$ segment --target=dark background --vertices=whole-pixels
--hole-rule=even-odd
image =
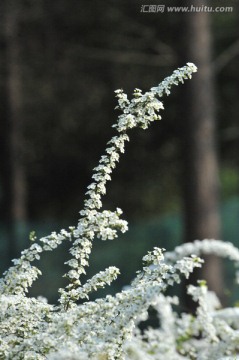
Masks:
[[[169,0],[142,3],[138,1],[97,1],[53,0],[25,1],[3,0],[0,5],[0,88],[1,102],[0,159],[1,271],[5,270],[12,258],[19,255],[21,250],[28,244],[28,233],[35,229],[38,237],[77,223],[78,213],[83,205],[84,193],[91,179],[91,171],[97,164],[107,142],[114,133],[112,126],[117,118],[115,89],[122,88],[130,97],[135,87],[146,91],[160,82],[175,69],[194,59],[185,59],[185,50],[193,40],[187,30],[187,22],[191,14],[161,12],[149,13],[140,12],[143,4],[161,4],[176,6],[201,3],[197,1],[188,2]],[[166,108],[162,113],[162,121],[154,123],[146,132],[139,129],[131,131],[131,139],[109,185],[107,194],[104,199],[104,208],[112,210],[119,206],[124,212],[124,218],[129,221],[130,232],[112,243],[96,241],[91,261],[90,274],[109,265],[115,265],[121,267],[122,275],[114,290],[118,290],[132,278],[136,269],[140,267],[142,256],[154,246],[161,246],[169,250],[184,240],[184,163],[185,120],[181,110],[187,108],[186,88],[182,85],[172,90],[170,97],[162,99]],[[211,42],[210,68],[213,73],[215,112],[214,118],[216,126],[214,150],[218,158],[220,187],[218,206],[221,216],[221,237],[238,245],[239,188],[238,147],[239,128],[238,121],[239,106],[238,97],[239,54],[238,1],[220,1],[210,1],[209,6],[233,6],[233,12],[200,14],[209,19]],[[53,302],[56,298],[55,291],[62,283],[61,275],[67,270],[61,265],[68,257],[66,245],[54,253],[44,255],[41,267],[45,275],[34,285],[33,294],[47,295]],[[201,46],[198,56],[206,50]],[[231,277],[230,268],[227,276]]]

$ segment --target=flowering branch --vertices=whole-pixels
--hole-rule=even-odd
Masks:
[[[70,280],[70,284],[64,289],[60,289],[60,302],[67,310],[77,299],[76,290],[81,284],[79,278],[84,269],[82,261],[88,266],[88,260],[92,245],[92,241],[95,236],[102,237],[103,240],[107,239],[112,239],[117,236],[115,228],[119,228],[124,233],[127,229],[127,224],[124,220],[119,220],[118,216],[123,212],[119,209],[114,213],[101,213],[97,210],[102,207],[101,197],[106,193],[106,182],[111,179],[110,175],[119,160],[120,153],[124,153],[124,147],[125,141],[130,141],[126,131],[135,127],[140,127],[146,130],[150,123],[161,118],[157,112],[163,108],[163,103],[156,98],[166,93],[168,95],[172,86],[184,82],[185,79],[191,78],[192,73],[197,71],[196,65],[189,63],[187,65],[173,72],[173,74],[156,87],[152,88],[144,94],[138,89],[135,90],[133,100],[129,101],[126,94],[121,90],[116,90],[116,95],[118,99],[118,108],[124,113],[119,116],[117,123],[113,126],[118,131],[119,135],[112,138],[108,143],[106,150],[106,154],[101,157],[99,165],[94,169],[94,173],[92,177],[94,181],[88,188],[86,195],[88,196],[84,203],[84,210],[80,212],[82,216],[74,233],[76,239],[73,243],[70,253],[78,262],[78,269],[74,268],[74,272],[70,271],[65,275]],[[97,228],[98,224],[101,224],[102,232]],[[110,224],[107,219],[113,217]],[[71,262],[67,264],[71,266]],[[111,225],[110,227],[105,225]]]
[[[110,283],[117,278],[119,271],[116,267],[111,266],[95,275],[82,285],[80,275],[85,274],[94,239],[112,240],[117,237],[118,231],[125,232],[128,228],[127,222],[121,219],[122,210],[118,208],[114,211],[102,210],[102,197],[106,192],[106,184],[111,178],[111,174],[124,150],[125,142],[129,141],[128,130],[138,127],[146,130],[153,121],[161,119],[159,112],[164,106],[159,99],[164,95],[170,94],[171,87],[188,80],[197,69],[194,64],[189,63],[176,71],[160,84],[143,94],[140,89],[135,90],[131,102],[122,90],[117,90],[118,108],[122,113],[114,126],[117,133],[108,143],[105,151],[93,173],[93,182],[88,186],[84,203],[77,226],[40,238],[37,243],[35,235],[30,236],[34,243],[21,253],[21,258],[13,260],[13,266],[6,272],[0,282],[0,359],[11,359],[64,360],[68,359],[87,360],[102,360],[133,359],[135,349],[142,354],[137,359],[156,359],[160,357],[172,360],[185,358],[184,354],[201,354],[197,347],[189,342],[197,336],[204,317],[210,326],[204,333],[205,339],[210,339],[211,329],[215,329],[215,340],[223,335],[216,327],[215,322],[222,324],[230,334],[234,334],[234,341],[230,343],[226,336],[224,342],[231,351],[235,351],[238,337],[231,325],[231,320],[227,322],[213,314],[208,315],[209,308],[205,307],[206,295],[198,292],[194,288],[190,288],[191,294],[201,303],[195,327],[191,330],[187,315],[182,315],[182,322],[171,309],[176,300],[162,295],[168,287],[180,282],[182,277],[188,278],[190,273],[204,262],[197,256],[208,247],[205,241],[202,248],[196,243],[189,248],[185,247],[177,248],[174,253],[164,253],[164,249],[155,248],[143,257],[143,268],[139,271],[129,287],[115,295],[77,305],[79,299],[89,299],[89,293]],[[69,240],[72,244],[70,250],[71,258],[66,263],[71,269],[64,275],[70,281],[64,289],[59,289],[60,297],[60,306],[49,305],[44,298],[37,299],[27,298],[25,294],[34,281],[40,274],[40,270],[30,263],[40,259],[41,252],[53,250],[65,240]],[[147,318],[150,305],[159,311],[162,325],[160,329],[153,331],[148,329],[143,336],[135,328],[139,321]],[[229,245],[224,249],[231,260],[239,261],[239,255]],[[214,249],[221,255],[223,246],[221,242],[214,242]],[[178,334],[189,334],[187,340]],[[166,312],[170,317],[170,322],[166,323]],[[160,338],[165,340],[160,343]]]

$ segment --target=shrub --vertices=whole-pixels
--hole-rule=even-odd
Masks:
[[[172,86],[182,83],[196,71],[196,65],[189,63],[184,67],[178,69],[158,86],[143,94],[140,89],[135,90],[131,102],[123,91],[117,89],[118,107],[122,112],[114,126],[118,134],[108,142],[105,154],[101,158],[98,166],[94,169],[93,182],[89,185],[80,219],[77,226],[37,239],[34,233],[29,236],[33,242],[31,246],[22,252],[20,259],[13,259],[13,266],[6,271],[0,281],[0,359],[34,359],[65,360],[95,359],[99,360],[124,359],[225,359],[227,355],[233,356],[239,348],[239,337],[238,324],[239,312],[237,308],[219,309],[220,304],[215,294],[209,292],[204,281],[199,282],[198,286],[188,286],[188,292],[198,304],[196,315],[174,312],[172,307],[180,302],[177,298],[163,295],[168,287],[180,282],[182,277],[188,277],[195,267],[200,267],[203,261],[199,257],[201,253],[210,253],[229,258],[238,265],[239,259],[239,252],[232,244],[214,240],[197,241],[179,246],[172,252],[165,252],[164,249],[155,248],[143,257],[143,266],[129,286],[116,295],[89,301],[88,294],[110,283],[117,278],[119,271],[116,267],[112,266],[100,272],[82,284],[80,275],[85,274],[94,239],[98,238],[102,240],[112,240],[117,237],[117,231],[125,232],[128,228],[127,221],[120,219],[122,212],[118,207],[115,211],[100,211],[102,204],[101,200],[106,191],[106,182],[111,179],[110,175],[119,160],[120,153],[124,153],[124,143],[129,140],[127,133],[130,128],[140,127],[146,130],[151,122],[160,119],[158,113],[164,106],[159,99],[165,94],[169,94]],[[41,252],[53,250],[65,240],[71,241],[71,258],[67,263],[70,269],[65,275],[69,284],[63,289],[59,289],[59,305],[48,304],[46,299],[41,297],[35,298],[27,297],[28,289],[41,273],[37,267],[32,265],[32,261],[39,260]],[[160,325],[157,329],[149,328],[142,333],[137,326],[140,322],[147,319],[149,307],[153,307],[158,315]]]

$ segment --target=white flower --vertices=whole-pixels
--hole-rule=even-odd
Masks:
[[[161,359],[174,360],[194,358],[202,359],[210,352],[210,359],[234,353],[238,348],[238,326],[231,315],[219,313],[211,300],[209,308],[207,291],[202,287],[192,287],[188,290],[199,303],[197,317],[176,314],[171,307],[178,301],[163,295],[167,288],[191,273],[195,267],[201,266],[201,261],[198,257],[202,251],[228,257],[237,263],[239,259],[239,252],[231,245],[206,240],[201,243],[188,244],[177,248],[174,252],[162,254],[164,250],[156,247],[143,257],[143,268],[139,271],[129,287],[113,296],[108,295],[104,298],[78,303],[80,299],[88,299],[90,293],[108,285],[118,277],[120,271],[112,265],[83,282],[81,275],[86,273],[94,239],[104,240],[114,240],[118,235],[118,231],[125,232],[128,228],[127,222],[121,219],[122,210],[118,208],[114,211],[102,210],[102,197],[106,192],[106,184],[124,149],[125,142],[130,140],[126,131],[136,127],[147,129],[151,122],[160,119],[159,111],[164,107],[159,99],[162,95],[170,93],[171,87],[189,78],[196,69],[194,64],[189,63],[184,67],[178,70],[156,87],[143,94],[139,88],[135,90],[131,102],[122,90],[117,90],[118,107],[122,112],[114,126],[118,134],[109,141],[104,155],[100,158],[99,165],[94,168],[93,182],[88,186],[84,203],[84,209],[80,211],[80,218],[77,226],[41,238],[21,253],[21,258],[13,260],[13,266],[6,272],[0,282],[0,359],[24,359],[105,360],[125,359],[154,360]],[[38,300],[25,295],[28,289],[41,273],[37,267],[31,265],[32,261],[38,260],[42,251],[52,251],[65,240],[69,240],[72,244],[69,252],[71,257],[66,263],[71,269],[64,275],[69,281],[65,288],[59,289],[59,306],[52,306],[39,296]],[[160,320],[159,329],[148,329],[142,334],[136,327],[140,321],[147,319],[149,307],[154,307]],[[197,339],[201,331],[204,339]],[[213,346],[209,348],[209,341],[214,341]],[[222,344],[215,341],[222,338]]]

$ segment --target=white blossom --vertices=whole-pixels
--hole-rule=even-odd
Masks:
[[[237,307],[223,309],[215,294],[208,290],[204,279],[197,286],[189,285],[188,292],[197,304],[196,315],[174,310],[180,303],[178,298],[166,296],[165,291],[192,273],[194,269],[203,265],[203,261],[199,256],[211,254],[230,259],[238,268],[239,262],[239,250],[231,244],[216,240],[199,240],[178,246],[170,253],[156,246],[143,257],[143,265],[129,286],[113,296],[109,295],[92,301],[88,300],[91,292],[111,284],[121,272],[116,267],[110,266],[94,275],[89,279],[83,282],[81,275],[86,274],[93,243],[99,239],[105,241],[117,238],[119,230],[123,233],[128,230],[127,222],[121,219],[122,210],[118,208],[114,211],[102,210],[102,196],[106,194],[106,184],[111,178],[111,174],[125,149],[125,142],[129,140],[127,131],[135,127],[147,129],[151,122],[160,119],[159,112],[163,107],[161,96],[170,94],[171,87],[178,84],[191,77],[197,69],[194,64],[190,63],[179,69],[157,86],[144,93],[136,88],[131,101],[122,90],[117,90],[118,108],[122,113],[114,127],[118,133],[109,141],[104,155],[100,158],[99,165],[94,168],[93,181],[87,188],[86,197],[78,224],[68,230],[62,229],[59,233],[53,232],[49,235],[39,239],[32,233],[30,237],[31,246],[22,252],[20,258],[13,260],[13,266],[6,271],[0,281],[0,359],[73,360],[124,360],[178,360],[185,359],[214,360],[237,359],[239,351],[239,311]],[[64,276],[69,280],[65,288],[59,290],[59,305],[51,305],[43,297],[31,298],[26,296],[28,289],[41,273],[39,269],[30,263],[40,259],[42,251],[52,251],[65,240],[70,240],[69,260],[65,263],[71,268]],[[148,328],[142,332],[138,326],[140,322],[148,320],[148,311],[151,307],[156,311],[160,326],[153,328]],[[79,304],[78,300],[84,301]]]

